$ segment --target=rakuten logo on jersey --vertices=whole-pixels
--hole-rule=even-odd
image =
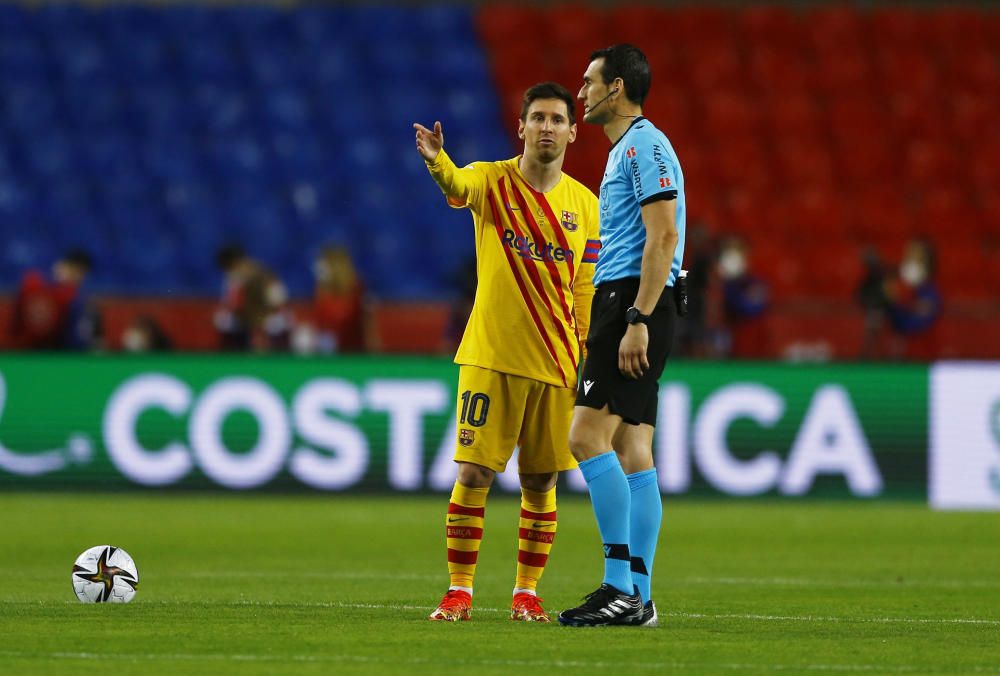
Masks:
[[[569,249],[565,249],[550,242],[541,247],[533,241],[525,237],[517,236],[511,229],[505,229],[502,241],[505,245],[514,250],[523,258],[530,259],[537,261],[573,262],[574,252]]]

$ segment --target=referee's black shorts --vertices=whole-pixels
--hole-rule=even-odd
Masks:
[[[648,326],[649,339],[647,358],[650,366],[639,379],[631,379],[620,373],[618,360],[619,346],[627,328],[625,312],[634,302],[639,286],[639,278],[626,278],[602,284],[596,289],[591,312],[591,320],[587,342],[588,353],[578,387],[576,405],[600,409],[608,405],[611,412],[621,417],[624,422],[635,425],[643,423],[655,426],[658,406],[658,382],[672,347],[676,313],[676,304],[672,287],[665,288],[651,316]]]

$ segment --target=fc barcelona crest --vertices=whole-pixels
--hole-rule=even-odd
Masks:
[[[578,226],[576,213],[563,210],[561,222],[562,226],[567,230],[571,232],[576,231]]]
[[[474,431],[469,429],[459,429],[459,443],[463,446],[471,446],[474,441],[475,435]]]

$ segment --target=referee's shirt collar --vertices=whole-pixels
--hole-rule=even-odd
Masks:
[[[626,130],[618,140],[610,146],[609,151],[614,149],[617,144],[621,142],[633,127],[639,123],[645,120],[644,116],[640,115],[635,118]]]

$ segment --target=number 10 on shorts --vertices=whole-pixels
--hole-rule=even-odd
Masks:
[[[481,427],[486,423],[489,407],[490,399],[485,393],[474,393],[470,390],[466,390],[461,394],[462,406],[460,420],[460,424],[467,424],[473,427]]]

